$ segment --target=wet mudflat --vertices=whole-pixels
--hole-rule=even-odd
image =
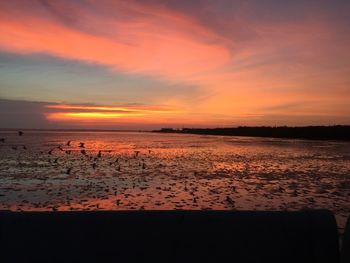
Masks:
[[[339,226],[343,228],[347,217],[350,213],[350,142],[293,140],[240,137],[205,136],[193,135],[119,132],[26,132],[20,137],[17,132],[3,131],[0,135],[4,140],[0,140],[0,209],[20,210],[115,210],[160,209],[222,209],[245,210],[293,210],[313,208],[324,208],[332,210],[336,215]]]

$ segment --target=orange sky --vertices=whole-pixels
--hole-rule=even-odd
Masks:
[[[34,102],[41,104],[41,110],[33,113],[46,120],[40,125],[78,125],[103,126],[117,128],[121,122],[124,127],[151,128],[155,126],[210,126],[341,124],[350,123],[350,39],[349,18],[350,4],[346,1],[263,1],[160,1],[62,0],[54,1],[0,1],[0,58],[2,71],[0,75],[0,99],[10,101]],[[10,126],[12,122],[6,122],[10,115],[2,113],[3,126]]]

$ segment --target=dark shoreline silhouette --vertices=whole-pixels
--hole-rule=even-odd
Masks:
[[[203,135],[239,136],[260,137],[280,138],[297,139],[320,140],[335,140],[350,141],[350,125],[337,125],[333,126],[312,126],[294,127],[280,126],[276,127],[266,126],[252,127],[246,126],[242,126],[234,128],[185,128],[179,129],[167,128],[163,128],[160,130],[155,130],[152,132],[169,133],[198,134]]]

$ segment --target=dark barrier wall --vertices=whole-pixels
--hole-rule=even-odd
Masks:
[[[346,227],[345,230],[344,236],[341,253],[341,262],[344,263],[350,263],[350,216],[347,221]]]
[[[281,263],[294,262],[327,262],[331,263],[339,262],[338,239],[336,223],[333,214],[327,211],[317,211],[285,212],[209,211],[149,211],[71,212],[27,212],[23,213],[7,212],[0,212],[0,262],[182,262],[276,262]]]

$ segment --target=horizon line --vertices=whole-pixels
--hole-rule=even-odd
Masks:
[[[156,129],[107,129],[89,128],[83,129],[85,128],[12,128],[14,127],[6,128],[0,128],[0,131],[16,131],[20,130],[25,131],[73,131],[82,132],[86,131],[101,132],[147,132],[156,131],[164,129],[182,130],[183,129],[226,129],[243,127],[256,128],[267,127],[274,128],[285,127],[283,128],[308,127],[340,127],[338,126],[346,127],[350,127],[350,124],[336,124],[332,125],[302,125],[298,126],[276,125],[261,125],[257,126],[243,125],[232,126],[218,127],[180,127],[182,128],[174,127],[163,127]]]

